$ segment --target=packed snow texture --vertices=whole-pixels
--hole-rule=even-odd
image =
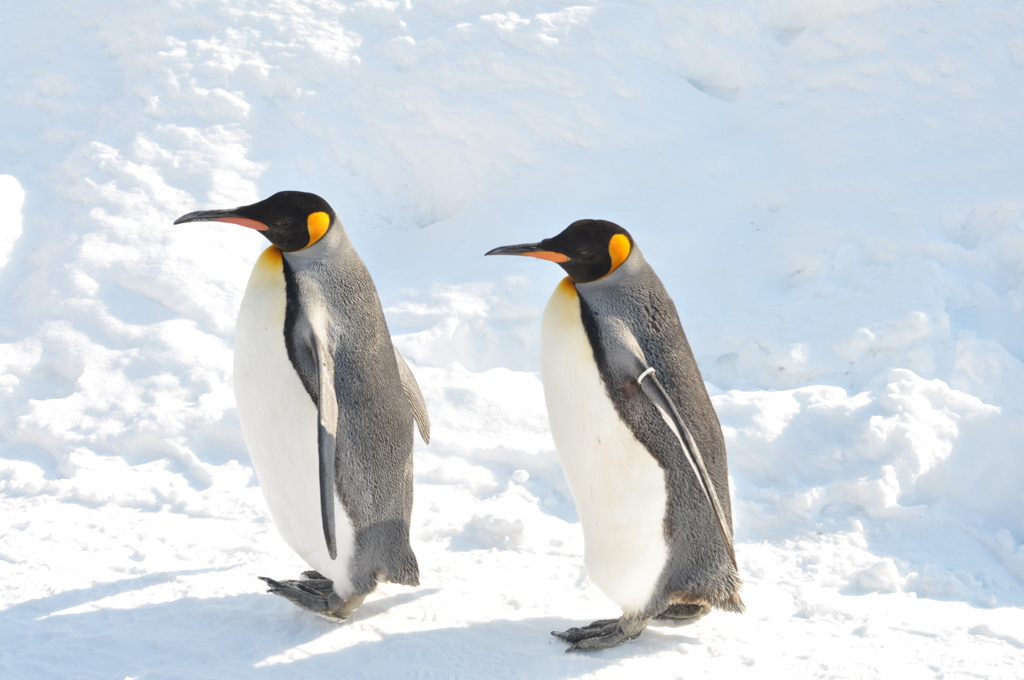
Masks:
[[[0,517],[0,676],[7,678],[443,677],[592,678],[628,677],[1014,678],[1024,666],[1024,111],[1024,3],[1012,0],[590,0],[269,0],[51,1],[6,4],[0,28]],[[721,420],[730,456],[738,557],[747,614],[715,613],[689,628],[653,627],[632,644],[594,654],[566,655],[548,631],[618,614],[582,569],[582,536],[549,433],[537,369],[539,314],[562,271],[549,263],[481,256],[492,247],[547,238],[583,216],[625,225],[673,295]],[[347,625],[330,624],[264,592],[257,575],[294,579],[304,567],[272,527],[240,434],[230,380],[234,321],[249,269],[266,243],[257,232],[219,224],[171,225],[185,211],[247,204],[284,188],[316,192],[332,203],[376,280],[396,344],[413,366],[431,412],[434,439],[417,450],[413,543],[423,571],[419,589],[383,585]]]

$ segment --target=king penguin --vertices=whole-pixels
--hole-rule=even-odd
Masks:
[[[744,610],[733,546],[726,453],[721,429],[671,298],[627,231],[610,221],[577,220],[560,234],[537,243],[498,247],[486,255],[524,255],[558,263],[568,275],[557,286],[543,313],[541,340],[541,375],[553,438],[584,532],[584,562],[590,579],[623,610],[623,616],[551,633],[570,644],[568,651],[603,649],[637,638],[653,618],[695,621],[715,607],[736,612]]]
[[[175,224],[203,221],[227,222],[259,230],[271,243],[255,264],[243,297],[236,326],[234,360],[234,387],[244,439],[272,517],[285,542],[313,568],[300,579],[278,581],[261,576],[273,592],[318,615],[339,621],[350,617],[380,580],[418,586],[418,564],[409,542],[413,487],[413,422],[426,443],[429,439],[429,422],[424,400],[412,372],[391,341],[374,283],[333,210],[324,199],[311,193],[284,191],[251,205],[231,209],[195,211],[176,219]]]

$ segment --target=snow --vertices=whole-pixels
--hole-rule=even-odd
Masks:
[[[606,678],[633,677],[1016,678],[1024,661],[1024,192],[1024,3],[1012,0],[643,0],[360,0],[53,1],[5,6],[0,55],[0,677],[9,678],[437,677]],[[715,613],[689,627],[652,626],[635,643],[593,654],[566,655],[548,631],[618,614],[582,570],[582,535],[550,438],[537,369],[540,310],[562,272],[550,263],[481,257],[491,247],[548,237],[582,217],[611,219],[629,229],[675,299],[727,437],[745,615]],[[376,280],[396,344],[412,364],[432,415],[433,442],[417,450],[413,542],[422,570],[420,588],[383,585],[348,624],[334,626],[265,593],[256,576],[295,577],[305,567],[276,534],[248,461],[236,416],[230,369],[235,314],[262,236],[230,225],[171,225],[185,211],[242,205],[284,188],[317,192],[332,203]]]

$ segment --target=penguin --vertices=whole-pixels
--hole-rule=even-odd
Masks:
[[[375,286],[331,206],[312,192],[283,191],[257,203],[232,209],[195,211],[178,218],[173,224],[207,221],[228,222],[260,231],[271,243],[257,260],[246,287],[237,320],[234,354],[234,387],[244,439],[272,518],[285,542],[312,567],[301,579],[279,580],[263,577],[271,592],[329,620],[342,621],[351,616],[381,580],[413,586],[419,585],[418,563],[409,542],[413,487],[413,425],[415,421],[424,442],[429,442],[429,418],[419,386],[401,354],[393,346]]]
[[[622,609],[623,616],[551,633],[569,644],[566,652],[602,649],[636,639],[654,617],[689,623],[709,613],[712,607],[737,612],[744,611],[733,545],[726,453],[722,431],[670,296],[626,229],[607,220],[577,220],[558,235],[539,242],[495,248],[485,255],[520,255],[556,262],[568,275],[557,286],[543,313],[541,337],[541,376],[553,439],[579,516],[584,536],[584,563],[591,580]]]

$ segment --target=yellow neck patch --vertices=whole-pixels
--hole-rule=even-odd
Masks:
[[[258,259],[252,271],[246,288],[247,292],[268,291],[280,291],[284,287],[283,264],[282,250],[272,245],[265,249]]]
[[[307,227],[309,235],[309,241],[305,247],[306,248],[310,247],[323,237],[330,225],[330,218],[328,214],[322,211],[310,214],[307,219]]]
[[[574,297],[578,294],[574,282],[568,277],[564,277],[556,287],[555,292],[557,294],[565,295]]]
[[[623,234],[614,234],[610,240],[608,248],[612,263],[608,274],[614,272],[629,256],[631,249],[629,238]]]
[[[282,254],[279,248],[273,245],[265,249],[258,259],[255,267],[263,270],[272,271],[279,271],[282,267]]]

